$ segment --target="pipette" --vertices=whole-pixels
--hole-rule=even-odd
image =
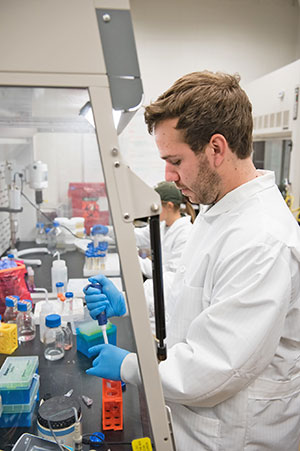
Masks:
[[[105,345],[106,344],[108,344],[108,340],[106,328],[107,320],[106,312],[104,311],[103,311],[97,316],[98,324],[100,325],[102,332]]]
[[[105,344],[109,344],[108,340],[106,327],[107,323],[107,320],[106,311],[104,310],[98,314],[96,318],[101,329],[102,330],[103,338]],[[92,287],[100,290],[100,284],[90,284],[86,286],[86,290],[87,289],[90,287]]]

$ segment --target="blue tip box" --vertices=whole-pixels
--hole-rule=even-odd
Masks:
[[[16,413],[4,414],[3,412],[0,418],[0,428],[22,427],[31,427],[32,423],[32,420],[34,413],[36,405],[36,401],[33,404],[30,412],[24,412]]]
[[[0,428],[19,427],[31,427],[32,419],[34,412],[36,404],[39,398],[39,377],[36,373],[33,377],[32,385],[30,391],[30,402],[27,404],[3,404],[3,411],[0,417]]]
[[[76,330],[77,351],[79,351],[88,357],[90,357],[88,352],[90,348],[96,345],[103,344],[104,340],[102,331],[100,327],[96,321],[90,321],[81,324]],[[108,341],[111,344],[116,345],[116,326],[108,321],[107,324],[106,329]]]
[[[0,394],[2,398],[2,405],[28,404],[30,403],[31,389],[34,382],[33,379],[34,374],[37,373],[38,367],[38,356],[25,356],[19,357],[16,356],[12,357],[7,357],[4,362],[0,370]]]

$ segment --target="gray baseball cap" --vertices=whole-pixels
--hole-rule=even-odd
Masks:
[[[180,190],[179,190],[173,182],[166,182],[164,181],[157,184],[154,188],[156,192],[158,192],[161,198],[161,201],[168,202],[168,201],[172,202],[176,205],[180,205],[184,200]]]

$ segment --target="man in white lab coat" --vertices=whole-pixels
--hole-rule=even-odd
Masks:
[[[177,450],[262,451],[298,451],[300,432],[300,237],[299,227],[284,201],[275,183],[273,172],[256,170],[251,159],[252,145],[252,123],[251,104],[240,86],[238,77],[219,73],[197,72],[182,77],[153,103],[146,108],[145,116],[149,131],[154,134],[161,158],[166,161],[166,179],[174,182],[190,200],[207,206],[197,217],[178,268],[173,288],[173,309],[168,324],[168,359],[158,365],[165,397],[172,410]],[[87,372],[100,376],[108,366],[112,376],[133,383],[138,383],[139,377],[135,355],[119,348],[106,352],[101,347],[94,350],[95,354],[101,353],[96,366]],[[113,314],[121,315],[125,311],[120,298],[102,279],[102,292],[107,295]],[[92,292],[85,297],[92,312],[99,303]]]

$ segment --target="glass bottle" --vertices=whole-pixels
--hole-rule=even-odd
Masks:
[[[50,227],[46,227],[44,228],[45,232],[45,244],[46,244],[48,249],[49,249],[48,245],[49,241],[50,240],[49,235],[51,229]]]
[[[44,223],[40,222],[39,221],[36,225],[36,227],[35,240],[36,244],[41,244],[46,243],[46,235],[44,225]]]
[[[64,334],[61,325],[61,319],[60,315],[55,314],[51,314],[46,316],[45,321],[46,328],[44,338],[44,344],[45,346],[44,355],[47,360],[53,361],[58,360],[64,357]]]
[[[7,255],[9,266],[9,268],[12,268],[17,267],[17,264],[14,257],[14,254],[9,254]]]
[[[56,251],[57,245],[57,238],[61,231],[59,227],[59,223],[55,221],[54,220],[52,228],[48,231],[47,236],[47,244],[48,250],[52,253],[54,253]]]
[[[32,304],[30,300],[20,300],[17,305],[18,307],[18,314],[16,319],[18,331],[18,338],[19,342],[24,342],[29,341],[34,339],[36,334],[36,327],[34,322],[34,318],[32,312]]]
[[[18,313],[17,305],[19,300],[20,300],[20,297],[16,295],[12,295],[10,296],[6,296],[5,301],[6,308],[3,315],[3,321],[6,323],[12,323],[16,324],[16,320]]]

